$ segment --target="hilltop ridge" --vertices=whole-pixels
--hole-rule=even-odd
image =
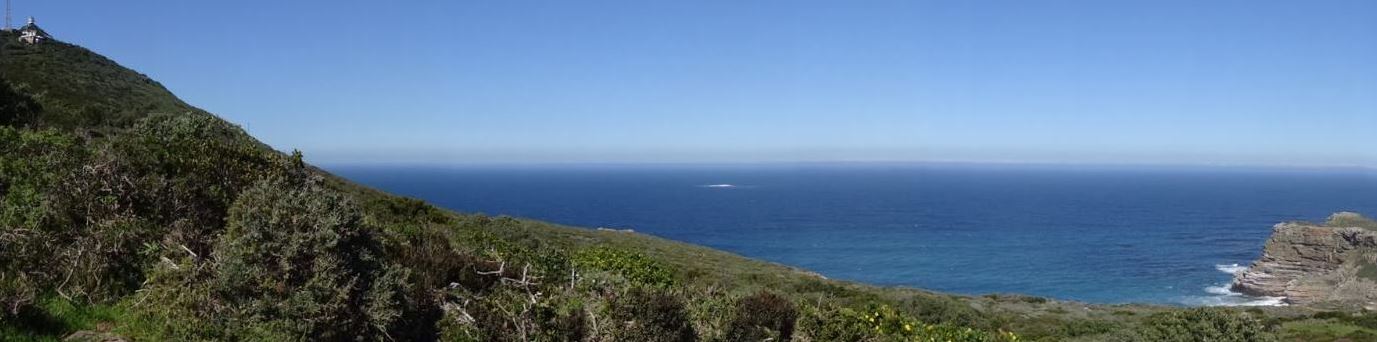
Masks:
[[[42,104],[41,115],[19,125],[68,129],[86,129],[107,130],[115,128],[127,128],[146,116],[158,113],[170,114],[211,116],[206,112],[183,102],[158,82],[143,74],[124,67],[110,59],[84,48],[53,39],[34,44],[19,42],[19,31],[3,31],[0,36],[0,75]]]

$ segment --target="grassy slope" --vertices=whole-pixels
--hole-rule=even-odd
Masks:
[[[1377,230],[1377,220],[1375,220],[1361,216],[1355,213],[1338,213],[1331,216],[1324,224],[1325,225],[1331,227],[1355,227],[1373,230]]]
[[[739,294],[765,289],[785,294],[797,301],[833,301],[850,306],[879,302],[932,321],[950,322],[986,329],[1014,330],[1028,337],[1086,335],[1131,326],[1153,313],[1176,310],[1171,308],[1136,305],[1088,305],[1022,296],[954,296],[907,288],[887,288],[825,279],[812,273],[790,267],[741,257],[730,253],[639,234],[581,229],[528,220],[498,220],[499,224],[483,225],[482,229],[514,243],[573,252],[591,246],[611,246],[638,251],[675,269],[675,275],[685,292],[723,292]],[[45,106],[41,126],[96,137],[117,133],[151,113],[175,113],[181,115],[212,115],[180,101],[157,82],[78,46],[57,42],[35,46],[17,45],[10,32],[0,37],[0,75],[18,90],[31,95]],[[366,218],[379,223],[397,223],[395,203],[408,201],[316,170],[328,177],[330,186],[349,194],[364,204]],[[42,305],[66,322],[53,323],[62,330],[91,329],[103,320],[118,320],[118,310],[108,306],[74,307],[70,303],[49,301]],[[429,214],[457,221],[476,220],[474,216],[439,210]],[[1342,323],[1326,328],[1332,331],[1350,331],[1357,328]],[[1284,317],[1295,313],[1286,309],[1268,309]],[[1311,331],[1315,324],[1287,323]]]

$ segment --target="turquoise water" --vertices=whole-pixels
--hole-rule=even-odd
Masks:
[[[379,167],[338,166],[328,169],[356,181],[392,192],[420,198],[457,211],[533,218],[570,225],[624,229],[717,248],[752,257],[810,269],[828,277],[884,285],[901,285],[963,294],[1020,293],[1099,303],[1135,302],[1185,305],[1258,304],[1265,300],[1238,296],[1223,290],[1237,264],[1245,266],[1257,257],[1274,223],[1290,220],[1321,220],[1332,212],[1344,210],[1377,214],[1377,174],[1354,171],[1310,171],[1194,168],[1054,167],[963,165],[857,165],[456,167],[452,168],[399,166]]]

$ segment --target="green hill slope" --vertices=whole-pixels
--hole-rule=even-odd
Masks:
[[[129,127],[142,118],[155,113],[164,113],[210,115],[179,100],[157,82],[144,75],[120,66],[113,61],[81,47],[58,42],[31,45],[20,43],[13,32],[6,32],[0,49],[0,72],[22,91],[29,94],[43,106],[41,121],[20,123],[68,129],[84,128]]]
[[[1270,340],[1294,310],[1177,309],[1149,306],[1094,306],[1022,296],[951,296],[906,288],[883,288],[831,280],[797,269],[636,233],[596,231],[513,218],[450,213],[415,199],[396,197],[355,184],[304,164],[298,153],[278,153],[244,133],[242,129],[181,101],[155,81],[78,46],[55,41],[36,45],[19,44],[11,32],[0,34],[0,340],[52,340],[76,334],[83,337],[120,336],[137,340],[759,341]],[[1318,332],[1308,338],[1372,331],[1338,316],[1285,323]]]

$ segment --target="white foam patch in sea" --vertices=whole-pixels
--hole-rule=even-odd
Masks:
[[[730,184],[710,184],[706,185],[702,185],[699,187],[710,188],[732,188],[736,187],[736,185]]]
[[[1186,304],[1190,305],[1209,306],[1286,306],[1285,297],[1261,297],[1249,296],[1230,290],[1230,284],[1215,286],[1208,286],[1204,290],[1212,296],[1191,297],[1186,300]],[[1235,275],[1247,269],[1247,267],[1236,264],[1230,264],[1222,265],[1215,265],[1216,269],[1222,272]]]
[[[1218,270],[1222,272],[1231,274],[1236,275],[1240,273],[1248,268],[1247,266],[1242,266],[1238,264],[1218,264],[1214,266]]]

